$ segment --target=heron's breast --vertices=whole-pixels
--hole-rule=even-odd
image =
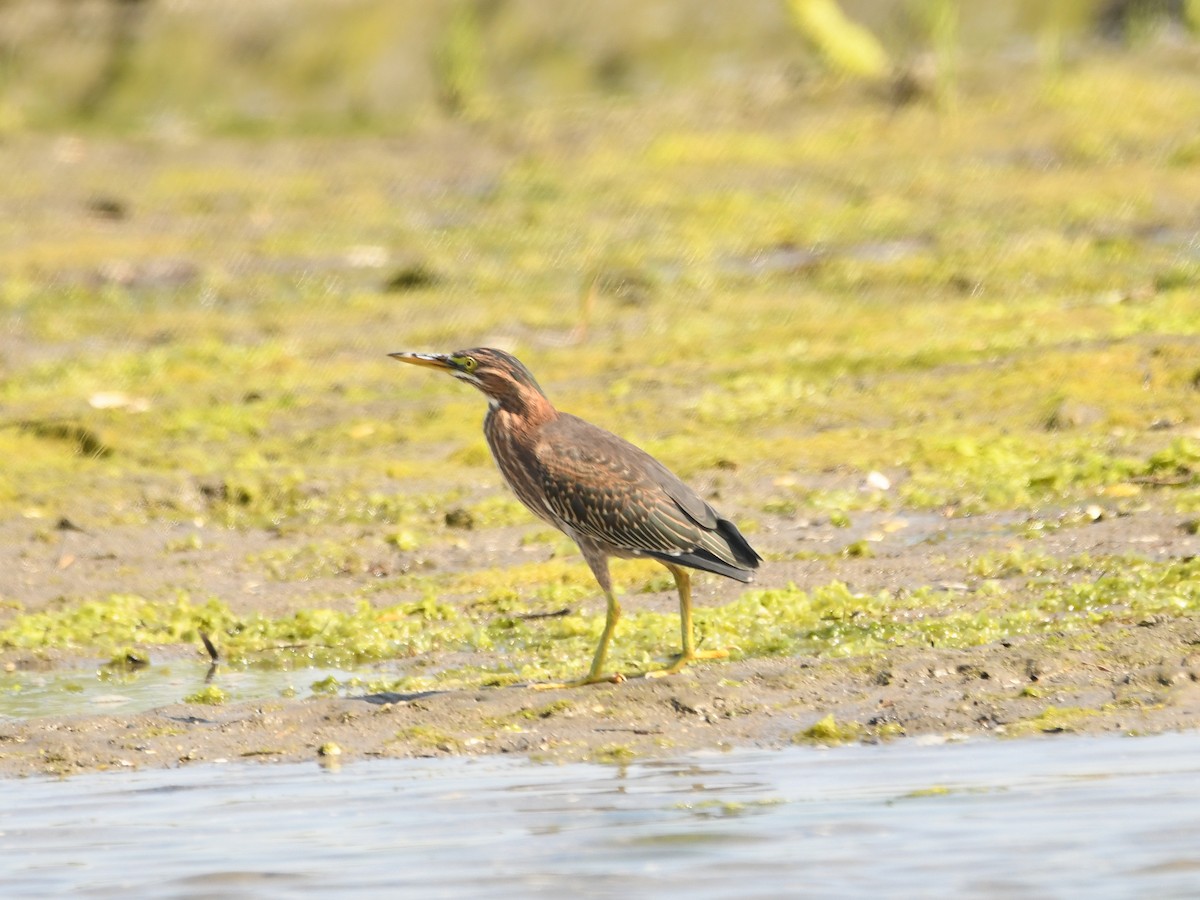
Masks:
[[[521,502],[540,518],[561,528],[543,502],[542,490],[537,476],[539,464],[534,449],[534,443],[517,422],[513,422],[511,414],[499,409],[493,409],[485,420],[485,435],[496,464],[505,480]]]

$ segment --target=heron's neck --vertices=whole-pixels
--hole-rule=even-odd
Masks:
[[[509,428],[516,430],[534,430],[557,417],[558,413],[547,397],[538,390],[530,388],[524,388],[504,394],[500,397],[489,397],[489,418],[496,417],[502,419]]]

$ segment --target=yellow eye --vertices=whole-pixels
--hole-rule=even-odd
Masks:
[[[460,364],[464,371],[469,374],[473,373],[477,369],[478,365],[477,360],[473,357],[467,356],[460,359]]]

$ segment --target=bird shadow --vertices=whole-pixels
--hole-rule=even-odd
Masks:
[[[417,701],[437,696],[466,693],[468,689],[458,690],[447,690],[431,690],[408,692],[394,692],[384,691],[347,698],[375,705],[384,705]],[[480,691],[500,691],[537,689],[540,682],[522,682],[510,684],[482,686],[471,690]],[[561,687],[556,684],[547,687]]]
[[[398,692],[381,692],[362,695],[349,699],[353,699],[376,705],[384,705],[416,701],[439,695],[451,693],[450,691],[440,690],[428,690],[404,693]]]

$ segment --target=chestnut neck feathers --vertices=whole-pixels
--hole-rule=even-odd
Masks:
[[[532,375],[520,361],[504,351],[486,348],[464,352],[460,355],[476,360],[476,370],[463,378],[472,382],[488,397],[491,415],[502,414],[508,425],[525,430],[533,430],[538,426],[557,417],[557,412]]]

